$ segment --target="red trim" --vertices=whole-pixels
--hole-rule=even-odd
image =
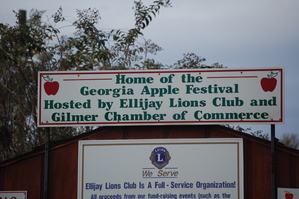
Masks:
[[[89,75],[100,74],[129,74],[133,73],[137,74],[144,73],[189,73],[197,73],[216,72],[241,72],[260,71],[281,71],[281,69],[279,68],[272,68],[268,69],[266,68],[264,69],[224,69],[226,70],[220,69],[213,69],[193,70],[150,70],[146,71],[130,70],[126,71],[122,70],[116,71],[118,70],[112,71],[76,71],[72,72],[68,71],[60,72],[51,71],[47,72],[40,72],[44,75],[49,75],[53,74],[58,75],[68,75],[66,74],[72,75],[76,74],[77,75],[85,74],[86,75],[91,74]]]
[[[41,95],[42,91],[42,78],[43,74],[41,73],[40,72],[39,81],[40,85],[39,86],[39,94],[38,99],[40,99],[38,103],[39,103],[39,110],[38,115],[39,113],[38,118],[39,118],[38,121],[38,125],[42,125],[41,120],[42,120],[41,117],[41,112],[42,106],[41,108],[42,104],[42,93]]]
[[[256,78],[259,76],[225,76],[219,77],[221,76],[217,77],[206,77],[209,78]]]
[[[0,195],[1,193],[6,194],[24,194],[24,198],[26,199],[27,197],[27,191],[0,191]]]
[[[281,111],[280,109],[281,117],[281,122],[285,122],[283,121],[284,117],[284,106],[283,108],[284,104],[283,102],[284,98],[283,99],[284,95],[284,87],[283,82],[284,74],[282,69],[278,70],[280,71],[281,77],[281,83],[280,81],[281,89],[281,95],[280,93],[281,99],[280,98],[281,102],[281,105],[280,103]]]
[[[24,191],[0,191],[0,193],[22,193],[26,194],[28,192]]]
[[[137,124],[145,124],[143,125],[150,124],[213,124],[211,123],[218,124],[238,123],[272,123],[280,123],[283,121],[281,120],[263,120],[265,121],[260,120],[256,121],[257,120],[253,120],[239,121],[241,120],[236,121],[232,121],[228,120],[226,121],[220,120],[222,121],[218,121],[214,120],[216,121],[161,121],[155,122],[157,121],[147,122],[143,121],[137,122],[101,122],[81,123],[44,123],[40,125],[45,126],[51,126],[62,125],[60,126],[67,125],[79,126],[86,125],[92,126],[95,125],[101,125],[116,124],[120,125]]]
[[[99,78],[97,79],[63,79],[63,81],[87,81],[102,80],[112,80],[112,78]]]

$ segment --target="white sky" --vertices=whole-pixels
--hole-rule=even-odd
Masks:
[[[276,137],[280,138],[284,133],[299,133],[298,125],[299,121],[299,77],[299,0],[294,0],[172,0],[172,8],[162,8],[160,13],[144,31],[144,36],[161,46],[164,50],[154,57],[159,62],[169,65],[182,58],[184,53],[193,52],[207,60],[205,64],[219,63],[230,68],[257,67],[285,67],[285,124],[276,125]],[[134,27],[133,0],[53,0],[49,1],[41,0],[0,0],[0,23],[7,23],[11,25],[16,21],[12,10],[26,9],[29,13],[30,9],[46,10],[45,16],[52,16],[61,5],[64,13],[70,22],[76,17],[76,9],[95,8],[99,10],[102,18],[99,23],[99,27],[106,29],[129,29]],[[251,125],[255,131],[261,129],[265,133],[270,133],[270,125]],[[144,4],[149,4],[153,1],[143,0]]]

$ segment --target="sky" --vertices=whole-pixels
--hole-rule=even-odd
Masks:
[[[299,0],[176,0],[172,0],[172,8],[162,8],[157,16],[144,31],[144,39],[150,39],[164,49],[153,58],[158,62],[169,65],[183,58],[183,54],[190,52],[194,53],[206,59],[205,64],[209,65],[217,62],[229,68],[258,68],[283,67],[285,71],[284,97],[285,101],[285,124],[276,124],[276,136],[279,140],[285,133],[294,133],[299,135],[299,130],[297,126],[299,122],[299,77]],[[14,24],[16,20],[13,10],[26,9],[29,13],[30,9],[45,10],[44,18],[51,17],[61,6],[68,22],[72,22],[76,16],[76,9],[96,8],[100,11],[101,19],[98,26],[105,30],[118,29],[127,30],[134,27],[134,21],[133,0],[53,0],[49,1],[41,0],[12,0],[8,1],[0,0],[0,23]],[[253,131],[261,130],[265,133],[270,133],[270,125],[240,125],[244,127],[251,127]],[[68,33],[68,27],[56,27]],[[143,0],[144,4],[150,5],[153,1]]]

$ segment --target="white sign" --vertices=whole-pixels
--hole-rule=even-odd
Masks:
[[[0,199],[27,199],[27,191],[0,191]]]
[[[279,199],[295,199],[299,198],[299,188],[278,188],[277,197]]]
[[[38,79],[38,126],[44,126],[107,125],[136,125],[187,124],[209,124],[242,123],[283,123],[283,71],[280,67],[271,69],[217,69],[195,70],[117,71],[95,71],[49,72],[39,72]]]
[[[78,199],[98,199],[113,198],[117,199],[158,198],[226,198],[243,199],[243,144],[242,139],[172,139],[160,140],[133,140],[79,141],[78,184]]]

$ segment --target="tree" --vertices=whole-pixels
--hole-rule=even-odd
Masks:
[[[73,37],[61,37],[59,40],[59,46],[57,54],[61,55],[55,64],[60,65],[60,68],[75,70],[92,70],[96,69],[100,70],[111,69],[126,69],[131,68],[135,63],[138,68],[144,68],[144,63],[146,63],[148,54],[155,54],[163,49],[149,40],[144,40],[144,43],[137,41],[143,35],[142,30],[148,26],[153,19],[159,12],[162,7],[167,7],[171,6],[170,0],[159,0],[153,2],[153,4],[149,6],[144,5],[141,1],[134,1],[134,8],[135,23],[134,27],[127,31],[120,30],[111,30],[110,32],[106,32],[96,27],[96,25],[100,17],[99,11],[95,9],[77,10],[77,20],[72,23],[76,31]],[[54,16],[56,24],[57,23],[64,21],[61,7]],[[143,63],[139,63],[142,59]]]
[[[1,98],[0,111],[0,160],[6,159],[27,151],[36,146],[44,143],[44,129],[37,128],[36,122],[37,116],[36,109],[37,111],[37,72],[40,70],[53,70],[52,65],[43,63],[47,63],[51,56],[48,51],[47,43],[52,39],[52,34],[59,32],[52,27],[41,22],[41,17],[44,12],[36,11],[32,11],[26,24],[23,20],[17,21],[16,25],[11,27],[0,23],[0,64],[1,68],[0,85]],[[71,128],[60,128],[56,130],[60,135],[60,137],[66,137],[72,134]],[[16,13],[18,18],[20,16]],[[55,133],[53,138],[55,139]]]
[[[183,69],[198,68],[205,68],[208,66],[202,65],[202,62],[206,61],[206,59],[200,57],[194,53],[188,53],[183,55],[184,56],[183,59],[177,61],[174,65],[175,68]]]
[[[201,63],[207,60],[206,59],[199,56],[194,53],[186,53],[188,54],[183,54],[183,58],[179,60],[175,63],[174,63],[172,67],[174,68],[181,69],[190,69],[194,68],[198,69],[203,68],[224,68],[223,64],[215,63],[210,66]]]
[[[291,148],[298,149],[299,149],[299,139],[298,134],[294,134],[295,133],[291,134],[284,134],[281,140],[279,141],[282,143],[286,146]]]
[[[95,9],[77,10],[77,17],[71,25],[74,29],[74,34],[70,36],[64,35],[56,27],[61,23],[65,23],[65,18],[61,7],[45,23],[42,17],[45,11],[32,10],[27,21],[23,12],[16,13],[18,20],[14,26],[0,23],[0,91],[2,96],[0,100],[0,161],[16,156],[44,143],[45,139],[45,129],[37,127],[37,71],[100,70],[129,69],[133,67],[137,69],[162,69],[168,66],[149,58],[150,54],[154,55],[163,49],[152,41],[144,38],[142,32],[159,13],[162,7],[171,7],[170,0],[156,0],[149,6],[144,5],[142,1],[135,0],[133,9],[135,18],[135,23],[132,28],[127,31],[118,29],[107,32],[98,28],[97,24],[100,19],[100,12]],[[206,60],[193,53],[184,54],[183,59],[169,67],[182,68],[224,67],[217,63],[207,67],[201,63]],[[61,139],[82,133],[94,127],[72,128],[51,128],[51,140]]]
[[[263,133],[263,131],[261,130],[256,130],[258,131],[250,132],[250,134],[256,137],[258,137],[266,140],[270,140],[269,134],[267,133]],[[248,129],[251,130],[251,129],[252,128]]]
[[[162,49],[148,39],[143,46],[136,41],[142,34],[141,30],[148,26],[153,19],[159,12],[161,8],[170,6],[170,0],[156,0],[151,6],[146,6],[140,1],[135,1],[135,26],[127,32],[120,30],[113,30],[109,33],[103,31],[96,27],[100,16],[99,11],[95,9],[77,10],[77,18],[72,24],[75,29],[74,36],[61,35],[59,30],[54,26],[66,20],[63,16],[61,7],[52,17],[52,21],[42,22],[43,11],[32,10],[27,21],[23,10],[21,13],[15,13],[18,20],[14,26],[10,26],[7,24],[0,24],[0,90],[1,94],[0,105],[0,161],[28,151],[35,147],[44,143],[45,139],[45,130],[41,128],[37,128],[37,75],[38,71],[68,70],[121,69],[126,69],[130,67],[133,61],[138,61],[143,60],[143,64],[154,66],[153,61],[146,59],[148,53],[155,53]],[[51,128],[51,140],[62,139],[85,131],[85,128]],[[146,57],[142,59],[141,53],[145,53]],[[111,43],[107,43],[112,39]]]
[[[238,125],[236,126],[230,125],[226,124],[228,125],[222,125],[228,128],[230,128],[240,132],[249,134],[256,137],[267,140],[270,140],[269,135],[270,134],[265,133],[264,134],[262,130],[252,131],[252,129],[250,127],[246,128],[241,127],[243,126]]]

